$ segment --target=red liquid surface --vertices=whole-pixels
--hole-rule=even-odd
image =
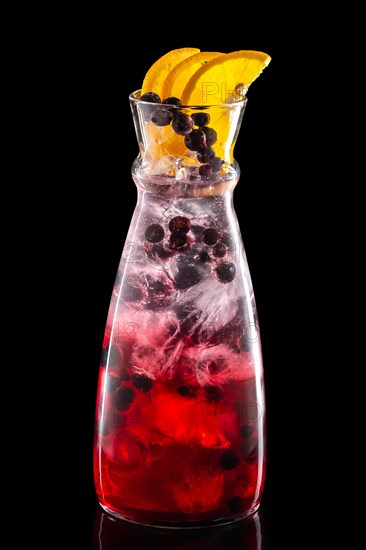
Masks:
[[[244,379],[232,379],[218,385],[200,385],[194,373],[182,364],[176,364],[173,376],[153,380],[135,371],[130,356],[133,343],[106,345],[105,359],[100,369],[94,460],[96,489],[100,503],[108,510],[140,523],[171,524],[204,524],[211,521],[221,522],[242,516],[254,510],[260,502],[265,473],[264,405],[261,383],[251,375]]]

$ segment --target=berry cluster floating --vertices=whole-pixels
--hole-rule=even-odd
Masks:
[[[193,261],[199,263],[204,264],[225,258],[228,250],[232,245],[232,241],[229,235],[219,231],[213,227],[205,228],[200,226],[200,231],[197,232],[197,228],[193,226],[189,218],[182,216],[175,216],[168,222],[168,229],[170,233],[166,245],[162,242],[166,236],[164,229],[161,224],[153,223],[146,227],[145,232],[145,239],[150,244],[147,251],[148,255],[157,256],[161,259],[167,259],[172,257],[176,253],[186,252],[194,241],[194,243],[200,242],[207,247],[201,250],[193,257]],[[192,265],[181,266],[175,279],[175,285],[177,289],[183,290],[196,284],[202,279],[196,268]],[[235,265],[231,262],[223,261],[218,261],[215,266],[214,271],[218,280],[223,283],[227,283],[234,280],[236,273]],[[189,233],[193,228],[197,233],[195,238],[190,238]]]
[[[208,126],[210,119],[210,114],[203,112],[198,112],[191,115],[186,114],[181,111],[182,104],[180,99],[175,97],[170,97],[163,100],[154,92],[147,92],[140,96],[140,101],[159,105],[152,112],[150,116],[150,121],[157,126],[167,126],[171,124],[173,131],[184,138],[184,143],[187,149],[197,153],[197,159],[201,164],[199,171],[200,176],[204,179],[208,178],[212,172],[219,172],[223,164],[223,160],[217,156],[212,146],[217,142],[217,133],[215,129]]]

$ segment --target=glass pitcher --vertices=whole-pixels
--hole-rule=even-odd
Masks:
[[[266,446],[265,404],[261,348],[255,300],[241,235],[233,204],[233,192],[240,176],[239,166],[232,156],[247,101],[247,97],[238,97],[230,103],[207,106],[184,106],[172,103],[157,104],[141,100],[139,90],[129,97],[140,152],[132,167],[132,177],[138,189],[138,199],[125,243],[112,294],[102,348],[97,399],[94,453],[95,486],[100,505],[111,514],[144,525],[164,527],[199,527],[231,523],[254,513],[260,504],[265,476]]]

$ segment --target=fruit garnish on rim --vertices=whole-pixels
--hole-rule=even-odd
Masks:
[[[262,52],[246,50],[243,50],[222,55],[211,60],[197,69],[185,86],[181,99],[183,104],[190,105],[212,105],[233,102],[239,100],[249,87],[259,76],[268,65],[271,60],[270,56]]]
[[[236,135],[231,133],[235,126],[232,119],[233,113],[224,108],[225,104],[233,104],[243,101],[252,83],[256,80],[271,61],[271,57],[264,52],[252,50],[243,50],[227,53],[201,51],[196,48],[180,48],[169,52],[158,59],[147,72],[142,85],[140,100],[157,105],[149,113],[145,130],[146,148],[150,161],[157,161],[169,156],[195,160],[202,165],[198,173],[204,178],[209,178],[212,172],[219,172],[225,170],[225,163],[232,164]]]
[[[199,52],[185,59],[176,65],[168,74],[162,86],[162,94],[164,98],[173,96],[179,98],[181,98],[187,83],[197,70],[203,66],[209,61],[210,61],[223,54],[216,52]]]
[[[162,88],[169,73],[176,65],[188,57],[199,52],[200,50],[196,48],[181,48],[170,51],[158,59],[148,70],[143,81],[141,92],[143,94],[147,92],[154,92],[161,96],[162,93]]]

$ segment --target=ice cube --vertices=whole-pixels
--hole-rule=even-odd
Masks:
[[[239,290],[235,280],[229,283],[224,284],[217,280],[209,274],[207,275],[204,271],[200,271],[200,276],[204,278],[199,282],[188,288],[185,291],[177,293],[174,298],[174,303],[182,309],[185,305],[190,304],[190,317],[199,315],[199,320],[195,327],[196,335],[199,340],[207,341],[206,332],[212,333],[218,331],[232,320],[233,314],[237,308],[237,302]]]
[[[178,511],[186,513],[198,513],[213,510],[219,506],[223,495],[223,488],[224,478],[223,473],[213,466],[210,466],[207,459],[198,454],[195,461],[187,461],[186,456],[184,461],[177,467],[176,465],[169,471],[163,484],[164,488],[172,493]],[[205,466],[200,466],[201,462]]]
[[[182,385],[177,381],[175,388],[173,381],[169,385],[157,382],[154,385],[154,394],[151,401],[140,402],[140,421],[153,433],[161,436],[163,445],[175,443],[186,445],[199,446],[203,448],[225,448],[229,446],[229,442],[222,432],[224,424],[220,415],[220,403],[207,399],[205,391],[198,388],[196,392],[181,392]],[[155,435],[151,436],[145,435],[148,440],[152,438],[157,441]]]

